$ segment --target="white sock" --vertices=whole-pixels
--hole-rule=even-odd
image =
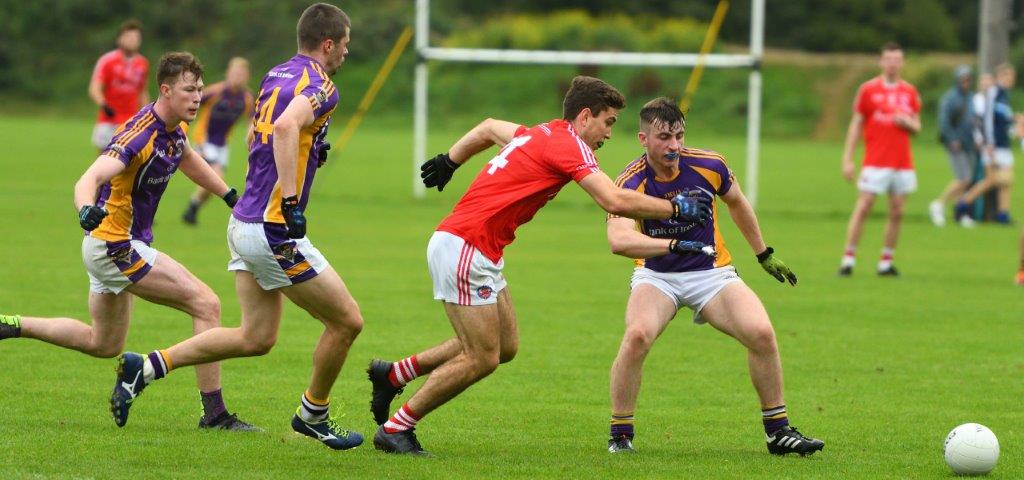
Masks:
[[[155,370],[153,366],[148,357],[144,359],[143,372],[143,379],[146,385],[152,382],[155,378]]]

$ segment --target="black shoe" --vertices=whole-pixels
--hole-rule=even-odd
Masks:
[[[382,425],[378,429],[374,436],[373,442],[376,449],[380,450],[387,453],[408,454],[424,456],[430,456],[430,454],[423,449],[417,439],[413,429],[406,430],[393,433],[387,433]]]
[[[878,276],[885,276],[898,277],[899,273],[895,267],[890,265],[888,269],[882,270],[877,271]]]
[[[636,452],[632,445],[630,436],[621,435],[617,437],[613,437],[608,440],[608,449],[609,453],[636,453]]]
[[[393,367],[393,363],[378,359],[374,359],[370,363],[367,369],[368,378],[372,384],[372,397],[370,403],[370,409],[376,424],[381,425],[385,423],[390,417],[391,403],[395,397],[403,392],[403,388],[394,386],[389,379],[389,374]]]
[[[205,417],[201,417],[197,426],[201,429],[230,430],[229,431],[255,432],[260,433],[265,431],[258,427],[239,420],[236,414],[229,414],[226,410],[210,421],[206,421]]]
[[[190,204],[182,216],[182,221],[188,225],[194,226],[197,225],[197,216],[198,208],[194,204]]]
[[[838,276],[843,277],[848,277],[852,275],[853,271],[853,267],[851,266],[842,266],[838,271]]]
[[[802,456],[812,454],[823,449],[824,445],[823,441],[817,439],[806,437],[799,432],[795,427],[786,426],[766,437],[768,451],[772,454],[777,455],[784,455],[788,453],[797,453]]]

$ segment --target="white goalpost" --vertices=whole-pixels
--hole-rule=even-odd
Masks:
[[[419,176],[419,166],[426,159],[427,125],[428,61],[485,63],[554,64],[620,66],[695,67],[699,64],[716,68],[749,68],[746,176],[745,193],[752,205],[756,205],[758,190],[759,144],[762,89],[760,66],[763,55],[765,0],[751,0],[751,29],[749,54],[737,54],[653,53],[478,49],[430,47],[429,42],[429,0],[417,0],[415,43],[419,60],[415,68],[414,109],[413,197],[424,198],[425,190]]]

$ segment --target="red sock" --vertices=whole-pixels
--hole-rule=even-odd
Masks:
[[[415,355],[393,363],[392,368],[388,375],[389,379],[393,386],[398,387],[402,387],[412,380],[416,378],[422,374],[421,370]]]
[[[414,429],[421,417],[417,416],[409,407],[407,402],[383,425],[384,431],[389,434],[407,430]]]

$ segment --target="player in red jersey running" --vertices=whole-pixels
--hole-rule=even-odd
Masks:
[[[563,102],[563,117],[531,128],[495,119],[485,120],[461,138],[446,154],[439,155],[422,165],[424,185],[442,190],[456,169],[474,155],[496,144],[503,148],[485,165],[451,214],[442,221],[428,244],[428,263],[434,287],[434,297],[443,304],[457,336],[433,348],[394,363],[373,359],[367,372],[373,385],[371,408],[379,428],[374,437],[375,448],[391,453],[425,454],[414,433],[417,421],[515,357],[518,345],[518,332],[513,308],[503,275],[502,249],[514,240],[516,227],[527,222],[570,181],[575,181],[607,212],[625,217],[705,223],[711,219],[708,197],[676,196],[670,201],[617,187],[599,167],[593,152],[609,138],[625,99],[616,89],[597,78],[576,76]],[[389,419],[390,402],[409,380],[431,372],[425,384]],[[698,253],[709,245],[693,242],[680,246],[678,253]]]
[[[150,102],[146,86],[149,65],[148,60],[139,53],[142,40],[141,24],[136,20],[127,20],[121,25],[116,38],[116,48],[100,57],[95,66],[88,90],[89,95],[99,108],[97,120],[92,137],[93,144],[102,151],[110,142],[117,127],[129,119],[139,110],[140,106]]]
[[[855,261],[855,255],[865,221],[871,210],[877,194],[889,193],[890,207],[882,253],[876,271],[881,276],[897,276],[898,272],[893,266],[893,256],[899,233],[900,225],[907,195],[917,189],[917,180],[910,149],[910,135],[917,133],[921,127],[920,116],[921,101],[917,89],[899,77],[903,66],[903,52],[897,44],[890,42],[883,47],[880,61],[881,75],[861,85],[854,102],[854,112],[848,131],[842,162],[843,175],[847,181],[853,182],[855,168],[852,158],[857,142],[863,132],[865,144],[865,156],[857,185],[860,192],[848,225],[845,250],[841,262],[839,276],[851,276]]]

